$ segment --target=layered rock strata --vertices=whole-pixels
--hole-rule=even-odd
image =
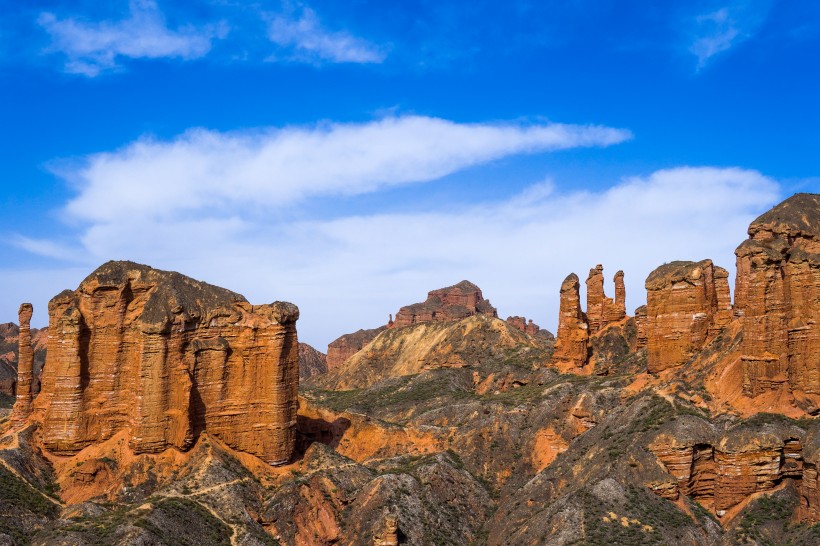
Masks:
[[[736,249],[737,271],[735,294],[736,313],[744,317],[744,335],[742,348],[743,390],[747,396],[755,396],[788,383],[789,389],[815,395],[820,394],[820,194],[795,194],[752,222],[748,230],[749,238]]]
[[[316,375],[322,374],[327,372],[327,362],[326,355],[320,352],[308,344],[299,342],[298,346],[299,364],[299,374],[300,380]]]
[[[19,320],[17,377],[16,396],[12,421],[16,425],[26,422],[32,410],[32,403],[33,395],[32,391],[33,371],[33,353],[30,326],[30,321],[34,310],[30,303],[23,303],[20,307],[18,313]]]
[[[676,481],[674,487],[657,487],[656,492],[673,501],[680,494],[690,496],[722,517],[729,510],[756,493],[771,491],[785,479],[803,480],[808,477],[808,487],[813,483],[811,474],[804,476],[804,450],[801,438],[804,434],[800,429],[783,425],[761,430],[740,428],[718,436],[711,425],[699,420],[687,419],[684,426],[678,426],[676,431],[659,435],[648,447],[656,455]],[[800,490],[811,499],[812,506],[816,499],[801,482]]]
[[[586,314],[589,326],[590,336],[602,330],[607,324],[622,320],[626,317],[625,306],[625,296],[624,275],[623,271],[618,271],[614,277],[615,289],[615,299],[607,297],[604,290],[603,266],[599,264],[590,270],[586,283],[587,293],[586,292],[587,306]]]
[[[578,276],[572,273],[563,281],[560,292],[559,315],[559,321],[553,357],[553,363],[567,363],[579,367],[584,366],[587,362],[589,354],[589,328],[586,317],[581,308],[580,301],[580,284]]]
[[[637,341],[637,349],[641,349],[646,348],[648,342],[647,325],[647,308],[645,304],[635,309],[634,315],[637,334],[636,333]]]
[[[40,422],[44,447],[57,454],[74,454],[90,444],[104,441],[122,430],[129,430],[130,446],[136,453],[157,453],[169,448],[188,449],[204,429],[232,448],[255,455],[272,465],[289,461],[294,447],[298,380],[298,351],[295,325],[299,312],[293,304],[281,302],[253,307],[239,294],[180,275],[129,262],[107,262],[84,280],[76,291],[64,291],[49,302],[49,347],[40,396],[35,400],[32,418]]]
[[[728,273],[707,259],[699,262],[677,261],[666,264],[654,270],[646,280],[647,297],[646,314],[647,365],[650,372],[654,373],[683,364],[704,346],[710,333],[726,324],[732,318],[727,279]]]
[[[489,300],[484,299],[480,288],[471,282],[464,280],[457,284],[449,287],[430,291],[426,301],[402,307],[396,315],[391,327],[403,327],[424,322],[457,320],[478,314],[497,317],[497,310],[490,304]]]
[[[328,370],[336,369],[353,355],[359,351],[388,327],[382,326],[374,329],[361,329],[354,333],[342,335],[328,345],[326,361]]]

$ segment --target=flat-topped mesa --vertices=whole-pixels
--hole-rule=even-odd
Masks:
[[[589,353],[589,329],[587,318],[581,310],[580,299],[580,282],[577,274],[571,273],[562,283],[560,293],[559,320],[555,346],[553,356],[553,363],[569,363],[577,367],[582,367],[587,364]]]
[[[455,285],[437,290],[429,291],[427,301],[402,307],[396,315],[392,328],[403,327],[424,322],[457,320],[479,314],[497,317],[497,310],[490,304],[489,300],[484,299],[480,288],[471,282],[464,280]]]
[[[677,261],[660,266],[649,275],[646,281],[647,296],[646,315],[647,367],[649,372],[654,373],[683,364],[705,345],[710,333],[732,319],[727,279],[728,273],[723,269],[715,266],[710,259],[697,262]]]
[[[539,325],[535,324],[532,319],[527,320],[525,317],[517,316],[511,316],[506,319],[506,321],[509,325],[532,336],[537,334],[541,329]]]
[[[617,322],[626,318],[625,305],[625,288],[623,280],[624,275],[623,271],[618,271],[614,277],[615,287],[615,299],[610,298],[605,295],[604,286],[603,266],[599,264],[594,268],[590,269],[589,275],[586,281],[587,293],[587,309],[586,314],[589,326],[589,332],[591,336],[603,329],[610,323]]]
[[[30,322],[33,312],[33,306],[29,303],[23,303],[20,307],[18,313],[19,321],[18,348],[17,383],[16,401],[13,409],[12,422],[15,427],[26,422],[31,413],[33,396],[32,390],[33,374],[33,350],[31,340]]]
[[[157,453],[171,447],[186,450],[204,430],[233,448],[254,455],[271,464],[287,463],[294,448],[298,381],[298,347],[295,323],[300,313],[295,305],[283,302],[253,307],[239,294],[174,273],[130,262],[108,262],[85,279],[76,291],[64,291],[49,302],[49,345],[40,394],[34,402],[33,418],[41,423],[44,448],[57,454],[72,454],[91,444],[106,440],[123,429],[129,431],[130,447],[137,453]]]
[[[342,335],[328,345],[327,356],[327,370],[329,371],[338,367],[354,354],[359,351],[383,331],[388,328],[391,321],[388,325],[373,329],[361,329],[354,333]]]
[[[789,389],[815,395],[820,394],[820,307],[817,303],[820,299],[820,195],[803,193],[792,196],[752,222],[748,230],[749,238],[736,249],[737,269],[735,296],[736,314],[744,317],[744,335],[742,345],[742,362],[744,374],[743,394],[754,396],[777,388],[788,381]]]

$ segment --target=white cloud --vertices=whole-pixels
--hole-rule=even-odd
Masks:
[[[309,62],[353,63],[366,64],[383,62],[387,55],[385,49],[343,31],[331,31],[323,27],[312,9],[304,7],[299,16],[294,18],[284,14],[273,17],[270,22],[268,36],[272,42],[292,52],[292,59]]]
[[[130,0],[130,17],[117,21],[88,22],[74,17],[61,19],[52,13],[42,13],[37,21],[48,33],[53,41],[49,50],[63,53],[66,57],[65,70],[70,73],[82,74],[91,77],[97,76],[101,71],[117,68],[120,58],[177,58],[188,60],[202,57],[210,51],[212,40],[226,36],[227,28],[224,24],[201,27],[185,26],[172,30],[167,27],[164,17],[154,0]]]
[[[405,116],[358,124],[327,124],[309,128],[272,129],[251,133],[220,133],[201,129],[191,130],[171,142],[142,139],[116,152],[91,156],[81,169],[67,173],[81,191],[67,206],[67,213],[75,219],[97,223],[119,223],[124,218],[168,218],[214,210],[224,211],[282,207],[316,195],[356,195],[392,186],[430,181],[471,166],[512,155],[587,146],[607,146],[630,138],[630,132],[606,127],[553,124],[461,124],[436,118]]]
[[[695,18],[696,28],[689,50],[698,60],[698,71],[706,66],[711,59],[750,38],[766,18],[771,4],[770,0],[737,0],[732,3],[710,12],[699,16]]]
[[[93,206],[105,207],[104,201],[85,201],[89,226],[79,237],[89,269],[109,259],[130,259],[166,269],[172,269],[243,293],[254,303],[283,299],[297,303],[303,312],[299,324],[300,338],[321,348],[339,334],[381,324],[402,305],[424,299],[426,291],[467,279],[477,282],[503,315],[522,314],[553,330],[557,321],[559,284],[570,271],[584,278],[589,268],[603,262],[608,279],[620,268],[626,271],[627,303],[630,310],[645,302],[644,280],[652,269],[670,260],[712,258],[717,264],[734,271],[733,249],[744,239],[749,222],[779,200],[779,184],[757,172],[738,168],[682,167],[626,179],[605,190],[560,190],[557,181],[537,184],[500,202],[477,204],[455,198],[434,212],[344,215],[334,219],[284,220],[275,211],[279,204],[275,199],[255,221],[242,220],[249,202],[215,194],[210,183],[154,194],[151,202],[164,213],[91,213]],[[205,201],[225,198],[224,207],[197,210],[196,219],[168,208],[167,202]],[[270,201],[277,190],[258,185],[260,202]],[[183,176],[189,156],[180,154],[174,176]],[[300,149],[314,162],[323,162],[310,145]],[[33,298],[41,310],[53,292]],[[245,155],[256,165],[255,145]],[[17,302],[3,302],[3,308],[16,309]],[[331,151],[328,161],[339,159],[338,151]],[[115,174],[127,175],[125,162]],[[322,191],[336,191],[339,187],[331,184]],[[438,171],[423,165],[421,173]],[[610,297],[614,290],[610,282],[606,287]],[[293,150],[293,143],[286,139],[286,149]],[[518,129],[511,132],[527,142]],[[351,172],[343,163],[339,172]],[[243,167],[234,163],[226,169]],[[136,170],[142,162],[130,164]]]

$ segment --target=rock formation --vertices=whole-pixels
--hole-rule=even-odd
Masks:
[[[563,281],[560,292],[559,321],[553,357],[553,362],[560,363],[569,363],[578,367],[584,366],[587,362],[589,351],[588,345],[589,339],[589,327],[585,316],[581,309],[580,300],[580,283],[576,274],[572,273]]]
[[[635,315],[634,315],[637,333],[637,349],[641,349],[646,348],[648,340],[647,337],[647,309],[645,304],[635,309]]]
[[[35,400],[32,418],[40,422],[44,447],[57,454],[71,454],[127,429],[134,453],[157,453],[171,447],[186,450],[204,430],[234,449],[250,453],[273,465],[289,461],[294,445],[298,380],[298,354],[295,324],[299,310],[292,304],[282,302],[252,307],[241,295],[180,275],[129,262],[108,262],[85,279],[76,291],[64,291],[49,302],[49,327],[51,334],[40,396]]]
[[[18,424],[24,423],[31,413],[33,396],[32,390],[33,368],[33,352],[31,340],[30,321],[34,310],[30,303],[23,303],[18,310],[19,322],[19,342],[17,373],[16,400],[13,411],[13,423]]]
[[[497,310],[490,304],[489,300],[484,299],[480,288],[471,282],[465,280],[455,285],[437,290],[429,291],[427,301],[402,307],[397,314],[393,323],[394,328],[432,321],[444,321],[457,320],[478,314],[497,317]]]
[[[586,313],[590,336],[602,330],[607,324],[625,319],[625,288],[623,279],[624,275],[623,271],[618,271],[614,278],[616,295],[615,300],[605,295],[604,287],[603,266],[600,264],[590,270],[589,275],[586,281],[587,293],[587,309]]]
[[[676,425],[670,433],[660,434],[648,447],[661,461],[677,482],[677,487],[658,489],[659,494],[675,501],[680,493],[692,497],[721,517],[730,509],[757,493],[771,491],[786,478],[801,480],[804,475],[804,459],[801,438],[804,434],[801,429],[783,424],[770,425],[762,429],[741,426],[720,436],[711,425],[699,419],[686,418],[683,424]]]
[[[813,395],[820,395],[820,194],[796,194],[752,222],[748,230],[749,238],[736,249],[737,273],[735,295],[736,313],[744,317],[744,330],[742,363],[744,375],[743,391],[748,396],[754,396],[788,383],[790,389]]]
[[[388,327],[382,326],[378,328],[365,330],[361,329],[354,333],[342,335],[328,345],[327,356],[327,369],[332,370],[337,368],[353,355],[359,351],[383,331]]]
[[[712,261],[707,259],[699,262],[677,261],[666,264],[654,270],[646,280],[647,297],[646,314],[647,358],[648,371],[654,373],[683,364],[704,346],[710,331],[728,322],[731,318],[726,270],[713,265]]]
[[[541,329],[539,325],[535,324],[532,319],[527,320],[525,317],[517,316],[511,316],[506,319],[507,323],[521,331],[526,333],[529,335],[537,335]]]

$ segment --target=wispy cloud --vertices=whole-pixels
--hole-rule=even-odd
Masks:
[[[52,41],[49,51],[62,53],[66,58],[64,67],[67,72],[93,77],[104,71],[117,68],[123,58],[137,59],[142,58],[177,58],[187,60],[203,57],[210,51],[213,40],[227,35],[227,25],[221,24],[198,27],[187,25],[173,30],[168,28],[163,14],[154,0],[131,0],[129,17],[123,20],[90,22],[77,17],[60,18],[51,12],[40,13],[38,24],[50,35]]]
[[[274,16],[270,22],[268,32],[269,39],[287,52],[293,60],[318,63],[351,63],[366,64],[383,62],[387,55],[385,48],[376,45],[342,30],[335,31],[327,29],[322,25],[314,11],[308,7],[302,7],[297,14],[286,13]]]
[[[506,124],[486,123],[462,124],[432,117],[404,116],[357,124],[324,124],[319,126],[261,130],[254,132],[222,133],[201,129],[191,130],[171,141],[140,140],[118,151],[90,156],[83,167],[64,174],[78,185],[81,193],[68,204],[67,211],[76,220],[95,222],[118,222],[122,217],[162,218],[213,210],[229,210],[235,206],[278,208],[315,196],[357,195],[393,186],[430,181],[471,166],[513,155],[578,147],[605,146],[624,141],[632,136],[628,131],[604,127],[555,124]]]
[[[696,17],[693,39],[689,47],[689,52],[698,58],[697,70],[705,67],[713,57],[727,51],[753,36],[768,15],[771,5],[770,0],[740,0]]]

